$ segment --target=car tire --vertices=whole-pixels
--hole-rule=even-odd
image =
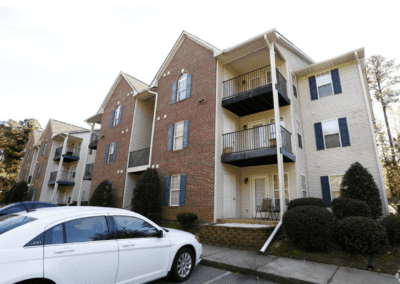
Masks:
[[[174,260],[173,265],[172,263],[171,273],[174,279],[178,282],[183,282],[187,280],[190,276],[193,270],[195,262],[192,250],[186,247],[182,247],[177,253]]]

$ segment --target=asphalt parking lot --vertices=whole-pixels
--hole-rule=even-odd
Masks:
[[[184,283],[187,284],[208,284],[215,283],[220,284],[224,283],[228,284],[237,283],[251,284],[255,283],[260,284],[276,284],[278,283],[257,278],[257,277],[243,275],[228,271],[211,267],[200,265],[198,265],[195,269],[190,278]],[[151,284],[170,284],[177,283],[168,279],[156,280],[158,281],[151,282]]]

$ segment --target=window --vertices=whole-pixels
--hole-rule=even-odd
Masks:
[[[116,227],[116,234],[117,239],[126,238],[143,238],[156,237],[158,230],[148,223],[138,218],[127,216],[114,216]]]
[[[171,187],[170,202],[170,206],[179,206],[180,196],[180,188],[181,176],[179,175],[173,175],[171,178]]]
[[[174,137],[174,150],[179,150],[183,149],[183,137],[184,123],[183,121],[175,124]]]
[[[292,71],[292,78],[293,90],[293,94],[297,99],[297,82],[296,77]]]
[[[60,224],[55,226],[50,229],[46,230],[45,235],[45,245],[58,244],[60,244],[65,243],[64,232],[63,228],[63,224]]]
[[[103,240],[107,237],[109,233],[107,224],[106,220],[104,216],[99,216],[97,217],[92,217],[73,220],[64,223],[65,227],[66,243],[88,242],[93,241],[99,240]]]
[[[111,143],[109,148],[107,160],[107,163],[112,163],[113,161],[114,147],[115,143]]]
[[[275,206],[280,206],[280,201],[278,176],[279,175],[275,174],[273,176],[274,194]],[[289,191],[288,174],[286,173],[284,173],[284,179],[285,197],[285,202],[286,206],[288,206],[289,200]]]
[[[28,186],[29,185],[32,179],[32,176],[29,176],[27,182]]]
[[[331,193],[331,200],[335,199],[336,198],[340,197],[340,187],[343,177],[343,175],[335,175],[333,176],[329,176],[329,180]]]
[[[301,179],[302,193],[303,198],[307,197],[307,192],[306,179],[305,175],[301,175]]]
[[[113,123],[113,127],[118,125],[119,117],[120,119],[121,106],[119,105],[116,109],[114,114]]]
[[[298,147],[302,149],[302,138],[301,125],[300,121],[296,119],[296,128],[298,140]]]
[[[275,122],[274,119],[270,119],[270,124],[274,124],[272,125],[271,126],[271,138],[274,139],[276,138],[275,134],[276,134]],[[283,117],[280,117],[280,125],[284,127],[285,125]],[[283,145],[283,140],[282,143]]]
[[[29,161],[31,153],[31,150],[29,150],[26,156],[26,161]]]
[[[17,204],[19,205],[13,205],[6,209],[1,212],[1,213],[12,214],[20,212],[26,211],[25,207],[23,205]]]
[[[36,176],[36,178],[39,178],[41,174],[42,169],[42,165],[39,165],[37,169]]]
[[[332,95],[333,95],[333,91],[332,82],[330,71],[328,71],[321,74],[319,74],[316,76],[316,80],[318,93],[320,98],[325,97]]]
[[[90,149],[89,151],[89,155],[93,155],[92,154],[93,149]]]
[[[23,225],[33,221],[38,220],[37,219],[29,217],[10,214],[12,215],[8,215],[0,217],[0,235],[6,232]]]
[[[340,134],[339,128],[338,119],[332,119],[334,120],[330,120],[322,122],[323,134],[324,135],[325,147],[326,149],[338,147],[341,147]]]
[[[48,143],[46,142],[44,146],[43,147],[42,151],[42,155],[45,155],[47,148]]]
[[[186,98],[187,80],[187,74],[185,73],[183,74],[182,74],[178,81],[178,85],[177,100],[178,101],[182,100]]]

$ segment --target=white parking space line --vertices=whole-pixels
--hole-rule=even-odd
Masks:
[[[212,279],[202,284],[209,284],[213,283],[218,280],[232,273],[228,271],[229,272],[227,272],[224,274],[214,278],[215,279]]]

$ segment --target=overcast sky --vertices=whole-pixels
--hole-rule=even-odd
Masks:
[[[42,6],[28,7],[29,2],[21,2],[15,7],[15,1],[0,1],[0,14],[0,121],[11,119],[37,118],[44,128],[50,118],[88,128],[84,120],[96,113],[120,71],[125,72],[149,84],[183,30],[192,34],[221,49],[227,48],[274,28],[317,62],[360,48],[365,47],[367,57],[378,53],[389,58],[395,58],[400,65],[400,22],[398,16],[400,1],[336,1],[332,2],[318,1],[168,1],[113,1],[111,5],[104,1],[94,2],[103,5],[95,7],[89,2],[68,1],[69,7],[47,6],[39,0],[33,3]]]

